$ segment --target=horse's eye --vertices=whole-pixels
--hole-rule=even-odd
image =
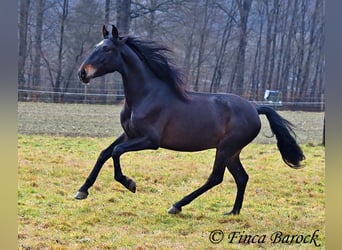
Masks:
[[[111,49],[107,46],[103,46],[103,48],[102,48],[104,52],[109,52]]]

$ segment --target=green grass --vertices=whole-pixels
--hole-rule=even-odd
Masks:
[[[183,209],[182,213],[174,216],[167,213],[167,209],[175,202],[204,183],[210,174],[215,152],[211,150],[193,153],[185,153],[163,150],[128,153],[122,156],[122,167],[124,174],[134,179],[137,184],[137,192],[133,194],[113,180],[113,168],[111,160],[105,164],[95,184],[90,190],[88,199],[80,201],[73,199],[74,195],[89,173],[100,151],[113,141],[108,137],[71,137],[47,135],[28,135],[20,133],[18,137],[18,249],[246,249],[314,249],[313,244],[271,244],[269,238],[273,232],[280,231],[287,234],[311,234],[318,229],[320,248],[325,248],[325,163],[324,148],[312,138],[302,146],[306,157],[306,167],[298,170],[291,169],[283,163],[275,144],[249,144],[242,153],[241,159],[250,177],[241,214],[237,216],[227,217],[222,214],[231,209],[235,198],[236,186],[230,174],[226,172],[224,182],[201,196]],[[229,243],[228,234],[234,231],[254,235],[267,235],[266,242],[262,244],[249,244]],[[210,231],[220,228],[225,234],[224,240],[215,246],[209,240]],[[22,131],[25,126],[21,123],[24,113],[19,118],[19,126]],[[38,127],[44,127],[40,122],[28,120],[29,125],[35,122]],[[65,122],[54,117],[54,122],[60,124]],[[71,116],[77,118],[77,112]],[[76,126],[82,126],[77,121]]]
[[[19,130],[18,145],[18,249],[246,249],[298,249],[314,249],[313,244],[271,244],[269,239],[274,232],[280,231],[286,234],[311,234],[318,229],[320,248],[325,248],[325,187],[324,168],[325,164],[324,147],[321,146],[324,113],[292,112],[279,112],[296,125],[297,140],[302,144],[306,159],[306,167],[299,170],[291,169],[284,164],[276,147],[274,138],[267,138],[271,133],[265,117],[261,116],[263,125],[261,133],[242,153],[242,161],[250,177],[241,214],[237,216],[227,217],[222,214],[231,209],[235,198],[236,187],[231,175],[226,171],[224,182],[201,196],[183,209],[181,214],[174,216],[167,214],[167,210],[172,204],[204,183],[211,172],[215,151],[211,150],[193,153],[185,153],[163,150],[128,153],[122,156],[122,167],[124,174],[134,179],[137,183],[137,193],[133,194],[113,180],[113,168],[111,160],[105,164],[95,184],[90,190],[88,199],[81,201],[74,200],[74,195],[89,173],[100,151],[122,132],[119,121],[120,106],[67,104],[27,103],[18,103],[18,126]],[[262,244],[229,244],[228,234],[235,231],[252,235],[267,235],[266,242]],[[209,241],[210,232],[218,228],[225,233],[223,241],[216,245]]]

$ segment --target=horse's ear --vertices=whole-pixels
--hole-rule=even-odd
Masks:
[[[117,29],[113,24],[112,26],[112,35],[115,40],[117,40],[119,38],[119,34]]]
[[[106,38],[109,34],[108,29],[107,31],[105,24],[104,26],[103,24],[102,29],[103,38]]]

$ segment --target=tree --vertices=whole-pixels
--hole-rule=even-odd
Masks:
[[[131,0],[118,0],[116,1],[117,15],[117,27],[122,35],[126,35],[129,33],[130,27],[130,20]]]
[[[40,84],[41,78],[41,49],[42,39],[43,21],[44,9],[45,1],[43,0],[39,0],[37,1],[36,2],[36,13],[35,38],[35,54],[33,64],[32,81],[33,85],[32,83],[33,90],[40,90],[41,82]],[[32,96],[31,97],[32,100],[38,100],[39,96],[39,92],[33,92]]]
[[[296,33],[295,28],[295,26],[297,19],[298,0],[294,0],[293,2],[289,0],[289,4],[292,4],[292,11],[290,15],[290,23],[288,27],[286,41],[284,45],[284,49],[285,53],[284,54],[281,73],[280,81],[280,85],[282,89],[283,95],[285,98],[291,96],[293,91],[293,86],[289,88],[291,78],[294,79],[294,77],[290,75],[290,71],[292,63],[291,54],[293,53],[292,44]]]
[[[252,0],[236,0],[240,16],[239,29],[239,42],[237,50],[237,54],[235,66],[232,73],[230,86],[234,86],[233,88],[237,94],[243,96],[244,92],[244,86],[245,64],[245,57],[247,42],[247,26],[249,13],[252,4]]]
[[[267,20],[266,31],[265,47],[264,60],[262,73],[260,81],[261,82],[261,86],[259,94],[259,96],[262,96],[264,92],[267,87],[267,78],[269,71],[269,65],[271,53],[272,34],[272,30],[274,15],[274,8],[270,9],[270,1],[265,0],[262,2],[264,2]]]
[[[218,5],[220,9],[222,9],[225,13],[227,17],[226,24],[224,27],[223,33],[220,40],[218,53],[217,55],[212,78],[210,88],[210,92],[217,92],[219,89],[224,72],[226,67],[227,67],[226,63],[227,59],[226,52],[229,40],[232,32],[233,26],[236,22],[235,17],[234,19],[235,11],[235,1],[231,6],[230,10],[226,10],[220,5]]]
[[[25,67],[27,56],[27,40],[28,22],[29,12],[30,0],[20,0],[19,19],[19,47],[18,51],[19,55],[18,60],[18,85],[19,89],[23,89],[25,86],[26,82],[25,71]],[[19,92],[19,98],[24,98],[24,94],[21,92]]]
[[[289,1],[271,0],[134,0],[104,0],[38,0],[34,2],[29,0],[20,0],[19,11],[18,86],[22,89],[27,89],[30,94],[34,89],[56,93],[54,101],[82,101],[85,86],[79,83],[76,72],[79,65],[89,51],[101,38],[100,32],[102,24],[116,23],[121,36],[130,35],[139,36],[143,39],[155,40],[175,51],[174,61],[188,77],[188,88],[200,91],[221,92],[233,92],[251,99],[262,101],[265,89],[269,88],[282,91],[284,102],[296,100],[324,100],[324,69],[325,65],[324,50],[324,1],[298,0]],[[94,79],[87,89],[89,95],[88,101],[101,102],[111,102],[120,100],[112,96],[123,94],[121,78],[114,75],[114,84],[111,76]],[[48,94],[41,96],[35,95],[38,100],[45,98]],[[21,100],[25,98],[21,92],[17,95]],[[65,94],[71,92],[79,95]]]
[[[60,94],[61,90],[62,78],[62,73],[63,67],[62,69],[63,53],[64,46],[65,30],[65,26],[66,20],[68,16],[69,10],[69,0],[63,0],[62,5],[62,10],[60,20],[59,40],[58,44],[57,65],[57,69],[55,81],[53,85],[53,88],[56,93],[54,96],[54,101],[56,102],[60,102],[62,101],[62,97]]]
[[[303,67],[304,67],[303,71],[302,80],[301,85],[300,83],[299,97],[303,98],[308,96],[312,93],[309,91],[309,87],[313,88],[312,84],[311,87],[309,81],[309,76],[311,69],[312,58],[314,53],[315,48],[316,49],[315,45],[316,37],[317,31],[316,33],[318,18],[320,8],[321,0],[316,0],[314,9],[312,15],[312,21],[309,36],[306,61]]]
[[[212,4],[210,0],[206,0],[204,4],[203,13],[199,16],[203,17],[201,19],[202,23],[200,31],[199,42],[197,57],[196,73],[195,77],[194,88],[195,91],[199,91],[199,86],[201,67],[204,60],[204,54],[209,32],[208,28],[210,24],[209,21],[213,11]]]
[[[253,100],[258,100],[259,98],[260,79],[261,71],[262,63],[261,65],[262,50],[261,46],[262,42],[264,25],[265,16],[264,11],[264,5],[259,5],[257,9],[257,17],[255,20],[259,27],[256,27],[256,31],[258,32],[256,36],[257,41],[253,58],[253,62],[251,70],[250,85],[250,98]]]

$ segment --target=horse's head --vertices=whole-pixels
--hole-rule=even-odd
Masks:
[[[117,28],[112,24],[112,31],[113,32],[109,33],[104,24],[102,30],[103,40],[96,45],[94,49],[81,65],[78,71],[78,76],[81,81],[88,84],[91,79],[97,77],[116,71],[120,70],[122,66],[122,59],[120,54],[120,50],[121,46],[125,43],[125,39],[119,37]]]

